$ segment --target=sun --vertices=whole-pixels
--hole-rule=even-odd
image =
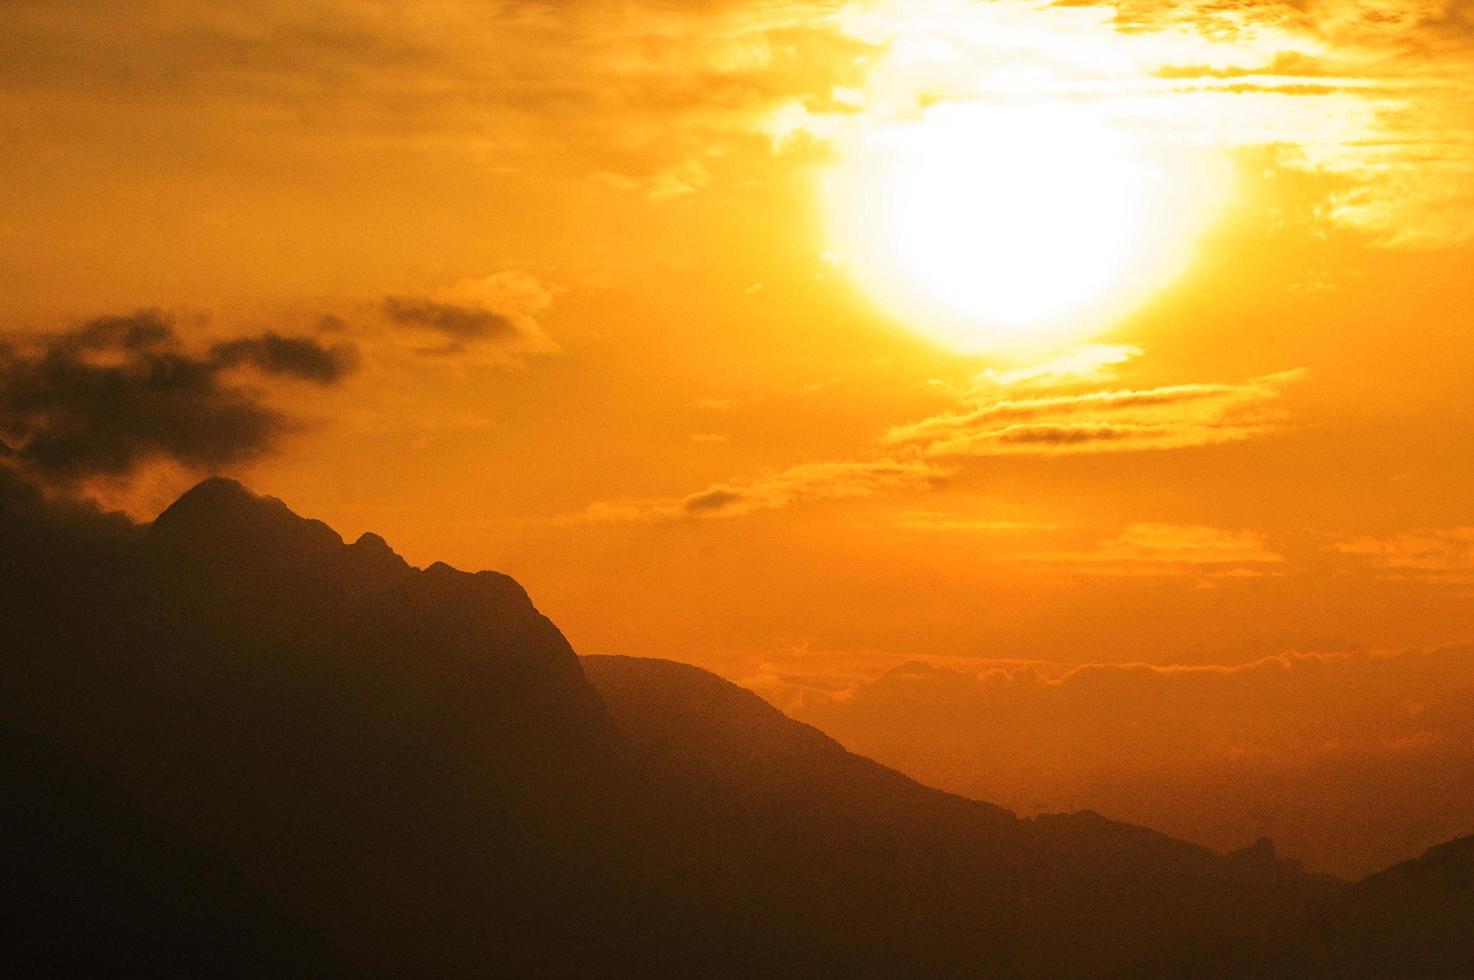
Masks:
[[[1222,181],[1207,168],[1172,160],[1081,105],[942,104],[930,108],[918,120],[867,127],[851,142],[822,184],[831,248],[854,279],[888,312],[917,332],[956,351],[970,353],[1028,351],[1079,339],[1107,328],[1181,272],[1221,198]]]

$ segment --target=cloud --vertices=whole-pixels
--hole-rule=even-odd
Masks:
[[[1142,348],[1132,345],[1083,344],[1075,347],[1045,362],[1001,370],[990,368],[979,374],[975,382],[975,388],[1053,388],[1072,383],[1096,382],[1111,376],[1113,368],[1141,356]]]
[[[257,337],[240,338],[215,344],[210,349],[210,358],[214,363],[225,366],[249,365],[264,373],[291,377],[323,384],[335,383],[358,367],[357,349],[347,343],[326,347],[310,338],[286,337],[269,331]]]
[[[1086,807],[1226,849],[1270,835],[1284,854],[1309,860],[1314,869],[1356,875],[1415,854],[1430,844],[1474,829],[1474,647],[1398,652],[1288,653],[1237,664],[1169,665],[1090,663],[1074,666],[1011,661],[896,658],[882,666],[872,654],[858,654],[858,671],[841,655],[776,655],[742,681],[794,716],[819,727],[849,747],[935,785],[1030,812]]]
[[[769,131],[780,146],[794,144],[799,133],[825,144],[862,143],[888,127],[903,128],[938,105],[1014,101],[1082,104],[1160,149],[1205,150],[1223,159],[1277,149],[1270,172],[1322,181],[1305,220],[1361,232],[1392,248],[1453,245],[1474,235],[1474,90],[1467,84],[1474,61],[1474,21],[1467,4],[1442,0],[1261,0],[1251,2],[1135,0],[1044,4],[1018,0],[982,4],[945,0],[920,6],[900,0],[878,0],[848,6],[833,20],[838,31],[869,47],[866,73],[844,105],[792,98],[769,119]]]
[[[719,484],[678,499],[594,503],[573,522],[632,522],[708,516],[737,516],[810,502],[930,490],[958,470],[953,460],[1009,454],[1039,455],[1160,450],[1239,441],[1273,431],[1285,416],[1275,405],[1284,386],[1304,376],[1298,369],[1236,383],[1215,383],[1079,392],[1082,382],[1107,377],[1115,366],[1140,355],[1139,347],[1088,345],[1041,364],[979,374],[957,397],[966,407],[889,429],[881,439],[884,455],[861,460],[807,464],[741,482]],[[997,394],[1014,388],[1041,393],[1025,398]],[[923,522],[908,529],[947,530],[940,522]]]
[[[228,130],[280,148],[305,125],[343,148],[368,140],[381,166],[383,148],[423,147],[442,157],[461,153],[483,172],[488,148],[496,170],[578,179],[605,171],[659,196],[701,191],[703,162],[740,142],[757,143],[756,121],[784,92],[827,92],[830,78],[856,70],[830,51],[851,45],[830,30],[827,15],[839,2],[792,0],[673,4],[659,0],[615,4],[578,0],[554,4],[516,0],[491,4],[462,0],[418,6],[336,0],[247,0],[226,12],[201,0],[142,0],[135,4],[0,5],[0,91],[46,104],[52,113],[40,126],[57,139],[76,139],[80,124],[92,120],[96,129],[166,133],[173,139],[212,141]],[[192,93],[188,108],[178,102],[181,87]]]
[[[294,423],[262,400],[261,392],[232,380],[230,370],[243,366],[260,373],[327,385],[339,382],[356,364],[355,350],[348,345],[324,346],[311,339],[268,334],[219,342],[202,354],[192,353],[180,342],[169,319],[156,310],[97,318],[72,330],[0,348],[0,431],[11,450],[7,459],[44,481],[68,484],[93,476],[124,476],[148,460],[170,460],[192,469],[210,469],[250,460],[268,452]]]
[[[1208,526],[1155,523],[1136,523],[1129,525],[1117,535],[1102,539],[1089,549],[1036,552],[1011,558],[1073,567],[1077,571],[1099,574],[1158,574],[1184,572],[1201,575],[1241,576],[1263,574],[1263,566],[1282,564],[1285,558],[1267,546],[1263,535],[1248,531],[1227,530]]]
[[[516,333],[516,329],[507,318],[490,310],[438,302],[422,297],[389,296],[384,301],[384,311],[393,322],[403,325],[424,327],[457,341],[512,338]]]
[[[804,464],[743,482],[717,484],[679,499],[606,503],[596,503],[572,520],[580,523],[639,522],[730,517],[783,508],[802,503],[859,498],[930,488],[952,474],[953,470],[921,460],[879,459]]]
[[[1385,578],[1424,581],[1463,586],[1474,586],[1474,527],[1462,526],[1407,532],[1383,537],[1367,536],[1354,537],[1335,543],[1332,548],[1340,553],[1367,561]]]
[[[1187,384],[1137,390],[1125,389],[1023,399],[1003,398],[892,428],[884,438],[891,445],[914,446],[928,456],[973,456],[1123,451],[1177,448],[1239,441],[1270,431],[1283,415],[1273,407],[1285,385],[1303,376],[1303,371],[1290,371],[1235,384]]]
[[[533,276],[519,271],[504,271],[487,277],[466,279],[428,296],[395,295],[384,298],[380,309],[391,326],[417,340],[419,353],[430,355],[460,355],[479,352],[491,362],[515,362],[520,354],[555,353],[559,347],[544,333],[536,317],[551,306],[551,293]]]
[[[983,560],[1005,564],[1016,572],[1035,571],[1064,572],[1077,575],[1188,575],[1212,586],[1212,579],[1254,577],[1278,573],[1286,558],[1268,546],[1264,535],[1252,531],[1226,529],[1208,526],[1145,522],[1128,524],[1116,534],[1099,538],[1088,545],[1041,547],[1039,543],[1074,536],[1078,531],[1055,523],[1021,520],[993,520],[962,514],[920,511],[904,513],[895,523],[899,529],[937,534],[993,534]],[[1009,544],[1013,535],[1021,535],[1028,545]]]
[[[276,152],[305,125],[341,146],[394,144],[465,154],[480,166],[490,145],[496,169],[590,179],[659,196],[723,188],[765,132],[788,146],[832,142],[875,119],[904,120],[931,105],[1016,99],[1086,101],[1166,142],[1229,148],[1288,146],[1280,166],[1347,180],[1321,220],[1368,231],[1391,244],[1442,243],[1474,231],[1469,71],[1474,41],[1467,5],[1443,0],[1328,0],[1041,2],[762,0],[677,4],[657,0],[481,3],[453,0],[428,6],[324,0],[290,4],[258,0],[233,5],[228,13],[200,0],[141,0],[135,3],[0,4],[0,91],[46,110],[27,124],[53,142],[132,137],[142,132],[203,144],[239,132]]]

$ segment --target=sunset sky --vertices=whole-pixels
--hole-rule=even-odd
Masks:
[[[0,15],[0,438],[40,481],[149,518],[206,472],[224,471],[353,537],[376,530],[411,562],[498,569],[516,577],[580,652],[669,657],[717,670],[858,749],[943,786],[1016,807],[1106,806],[1159,827],[1167,810],[1132,812],[1131,790],[1091,795],[1098,773],[1172,772],[1177,788],[1249,756],[1284,780],[1325,758],[1337,773],[1377,771],[1396,842],[1315,854],[1323,867],[1360,871],[1457,832],[1455,807],[1474,804],[1472,779],[1409,790],[1397,772],[1438,773],[1474,726],[1447,699],[1473,691],[1474,585],[1474,6],[1460,0],[993,0],[505,2],[7,0]],[[226,425],[202,440],[153,400],[98,429],[117,451],[46,455],[86,405],[45,381],[49,356],[70,370],[188,364]],[[1294,823],[1245,803],[1243,820],[1205,831],[1187,803],[1171,832],[1217,844]],[[1320,775],[1316,791],[1347,813],[1368,809]],[[1028,737],[1001,739],[997,717],[1015,718]]]

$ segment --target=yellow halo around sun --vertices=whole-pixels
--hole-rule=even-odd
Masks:
[[[1024,351],[1077,340],[1108,327],[1181,272],[1223,196],[1226,181],[1219,170],[1172,162],[1080,105],[997,106],[945,104],[932,107],[918,121],[870,126],[852,140],[822,186],[831,248],[854,279],[889,313],[917,332],[952,349],[966,353]]]

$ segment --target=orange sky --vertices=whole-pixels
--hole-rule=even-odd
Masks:
[[[1455,0],[832,2],[761,0],[407,4],[342,0],[56,4],[11,0],[0,11],[0,328],[17,345],[101,315],[160,307],[189,346],[275,329],[357,348],[359,370],[336,385],[249,378],[298,428],[232,472],[347,534],[378,530],[412,561],[496,568],[516,576],[580,651],[675,657],[720,671],[879,756],[969,792],[1028,807],[1021,776],[987,778],[987,728],[954,719],[967,738],[906,742],[929,703],[866,713],[861,695],[892,667],[919,660],[968,678],[1038,660],[1051,678],[1078,664],[1237,665],[1294,651],[1324,655],[1434,647],[1474,639],[1474,394],[1474,10]],[[1424,683],[1394,672],[1344,686],[1367,710],[1338,714],[1324,697],[1287,693],[1277,715],[1321,718],[1298,759],[1338,739],[1381,752],[1397,738],[1455,738],[1441,721],[1387,729],[1345,721],[1424,701]],[[87,485],[106,501],[149,516],[199,474],[164,457]],[[1474,658],[1457,655],[1437,686],[1474,691]],[[1182,719],[1152,712],[1148,744],[1165,745]],[[1098,803],[1078,781],[1037,803]],[[1073,712],[1118,711],[1088,697]],[[1051,774],[1078,769],[1064,751]]]

